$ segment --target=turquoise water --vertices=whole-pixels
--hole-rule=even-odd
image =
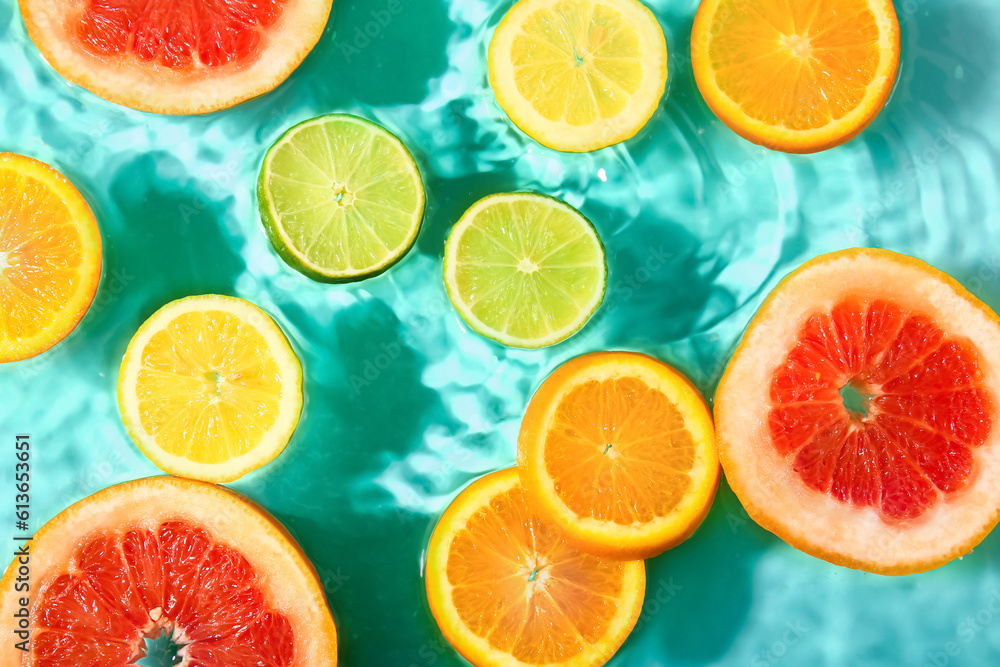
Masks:
[[[106,246],[105,278],[92,309],[73,336],[40,358],[0,367],[0,443],[28,431],[35,441],[33,510],[39,524],[69,504],[110,484],[159,473],[132,445],[120,423],[113,391],[121,355],[139,324],[167,300],[213,291],[248,298],[272,313],[293,340],[306,371],[307,410],[287,451],[265,468],[231,485],[272,511],[300,541],[322,575],[341,634],[343,666],[425,667],[464,664],[443,641],[424,603],[420,556],[438,513],[464,484],[485,472],[512,464],[518,420],[532,391],[557,364],[585,351],[621,347],[651,352],[683,369],[709,397],[736,341],[765,294],[782,275],[816,253],[869,244],[917,255],[951,273],[994,308],[1000,307],[1000,129],[995,120],[1000,101],[1000,18],[994,0],[900,0],[903,58],[898,86],[883,114],[854,142],[815,156],[789,156],[760,149],[735,136],[711,115],[694,86],[687,53],[696,0],[652,0],[670,46],[670,92],[646,130],[624,145],[585,155],[563,155],[541,148],[514,129],[493,101],[484,70],[486,39],[510,2],[495,0],[399,0],[400,11],[366,43],[358,36],[388,0],[339,0],[323,40],[298,71],[274,93],[229,110],[201,117],[162,117],[117,107],[65,82],[48,67],[28,40],[14,0],[0,0],[0,148],[52,162],[82,189],[99,217]],[[891,579],[838,568],[797,552],[751,522],[725,484],[707,521],[687,543],[649,562],[647,601],[640,625],[611,665],[637,667],[668,665],[987,665],[1000,656],[1000,622],[989,605],[1000,592],[1000,536],[994,534],[966,558],[927,574]],[[293,123],[333,110],[358,113],[384,124],[404,140],[420,163],[429,195],[425,223],[414,252],[384,276],[351,286],[320,286],[285,266],[271,250],[258,221],[252,186],[265,148]],[[605,303],[582,333],[542,352],[509,350],[477,336],[451,311],[439,275],[445,233],[468,205],[490,192],[529,188],[561,197],[593,219],[607,247],[611,281]],[[12,489],[12,467],[2,463],[0,500]],[[9,502],[0,502],[0,526],[12,525]]]

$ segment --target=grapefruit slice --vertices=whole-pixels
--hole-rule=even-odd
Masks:
[[[102,243],[98,225],[89,206],[77,189],[61,174],[46,164],[18,154],[0,152],[0,363],[33,357],[51,348],[72,332],[89,309],[98,287],[102,270]]]
[[[530,401],[521,424],[518,441],[518,465],[523,484],[537,512],[563,530],[567,540],[589,553],[620,559],[652,557],[684,541],[698,528],[712,505],[720,474],[712,416],[699,391],[682,374],[651,356],[629,352],[595,352],[567,361],[545,380]]]
[[[950,277],[916,259],[884,250],[854,249],[817,257],[791,274],[770,295],[752,321],[718,385],[715,411],[722,463],[728,481],[753,519],[802,551],[835,563],[882,574],[905,574],[932,569],[970,551],[995,526],[1000,516],[1000,435],[996,413],[1000,376],[1000,318]]]
[[[426,587],[431,610],[446,638],[462,656],[477,667],[597,667],[606,663],[616,652],[636,624],[645,594],[645,568],[642,560],[618,561],[583,553],[563,540],[561,530],[540,518],[526,498],[515,467],[484,476],[465,489],[446,510],[432,534],[426,560]]]
[[[285,80],[317,43],[329,18],[332,0],[93,0],[20,0],[19,4],[30,37],[48,61],[63,77],[110,101],[144,111],[172,114],[204,113],[225,108],[267,92]]]
[[[179,646],[183,665],[206,667],[327,667],[336,666],[336,629],[315,571],[296,543],[273,517],[240,495],[212,484],[172,477],[153,477],[109,487],[69,507],[40,529],[27,549],[28,591],[16,586],[21,564],[16,558],[0,582],[0,628],[6,638],[15,638],[22,598],[29,598],[29,651],[21,652],[13,639],[0,643],[0,664],[45,667],[124,667],[143,657],[144,640],[168,631]]]

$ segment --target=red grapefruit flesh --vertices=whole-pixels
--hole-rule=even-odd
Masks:
[[[1000,516],[1000,430],[996,411],[1000,385],[1000,318],[951,278],[918,260],[884,250],[860,249],[824,255],[803,265],[775,289],[752,320],[718,387],[715,404],[721,459],[728,481],[755,521],[803,551],[836,563],[883,574],[904,574],[930,569],[969,552],[993,528]]]
[[[122,484],[89,497],[60,514],[37,533],[30,547],[30,650],[24,654],[7,641],[0,648],[1,664],[43,667],[125,667],[142,657],[146,639],[167,631],[181,647],[182,665],[206,667],[333,667],[336,663],[336,631],[315,573],[295,543],[272,517],[242,497],[214,485],[172,477],[158,477]],[[24,594],[15,590],[17,560],[1,581],[3,629],[13,633],[12,621]]]
[[[110,101],[146,111],[177,114],[202,113],[228,107],[271,90],[286,78],[318,42],[329,16],[333,0],[88,0],[20,0],[20,6],[30,37],[59,74]]]

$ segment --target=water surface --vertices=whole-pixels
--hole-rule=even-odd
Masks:
[[[437,515],[462,486],[485,472],[513,464],[518,421],[534,387],[561,362],[586,351],[614,348],[651,352],[684,370],[710,397],[733,347],[763,296],[789,270],[818,253],[859,245],[881,246],[921,257],[951,273],[990,305],[1000,307],[1000,207],[997,200],[1000,15],[993,0],[908,0],[899,3],[904,55],[897,89],[882,115],[856,141],[816,156],[792,156],[766,151],[737,137],[711,115],[694,85],[687,53],[696,0],[652,0],[670,47],[670,93],[646,129],[626,144],[585,155],[563,155],[540,147],[508,123],[489,90],[484,65],[489,34],[510,3],[496,0],[340,0],[320,45],[287,82],[268,96],[202,117],[165,117],[120,108],[60,79],[29,41],[14,0],[0,0],[0,147],[55,164],[83,190],[99,218],[105,241],[105,275],[93,308],[73,336],[38,359],[0,367],[0,440],[28,431],[35,441],[34,512],[40,523],[75,501],[110,484],[159,473],[130,442],[120,423],[114,392],[121,355],[139,324],[169,299],[211,291],[249,298],[274,315],[290,336],[306,368],[306,410],[295,436],[281,458],[231,486],[258,501],[285,523],[318,567],[338,622],[344,667],[464,665],[444,642],[426,608],[420,567],[422,551]],[[689,542],[648,563],[647,601],[639,627],[611,664],[616,667],[675,665],[986,665],[1000,656],[1000,624],[988,605],[1000,592],[1000,537],[990,537],[968,557],[933,572],[894,580],[839,568],[799,553],[752,523],[725,484],[707,521]],[[333,110],[358,113],[387,126],[405,141],[420,163],[428,191],[427,216],[416,247],[401,264],[379,278],[348,286],[319,285],[288,268],[270,248],[259,223],[252,186],[264,151],[291,124]],[[465,208],[487,193],[525,189],[556,195],[578,207],[595,223],[609,252],[610,280],[606,301],[586,329],[565,343],[540,351],[508,350],[472,333],[449,306],[440,277],[444,238]],[[383,26],[375,19],[391,4],[400,10]],[[0,482],[12,489],[12,467],[3,464]],[[0,525],[12,525],[6,502]]]

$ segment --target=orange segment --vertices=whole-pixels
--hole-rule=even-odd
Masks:
[[[849,140],[870,123],[885,104],[895,82],[900,50],[898,22],[891,0],[760,0],[750,3],[740,0],[704,0],[699,7],[692,35],[692,60],[697,83],[711,110],[733,130],[754,143],[789,152],[812,152],[826,149]]]
[[[624,525],[649,522],[672,511],[679,504],[690,485],[689,475],[696,455],[692,437],[676,407],[658,390],[647,386],[636,378],[614,378],[602,381],[591,380],[571,390],[557,407],[556,422],[547,436],[543,455],[547,472],[554,481],[557,495],[576,514]],[[595,473],[599,480],[607,480],[607,484],[593,484]],[[607,487],[614,489],[614,493],[606,493]]]
[[[614,561],[584,553],[564,541],[560,530],[541,519],[527,501],[516,470],[511,468],[482,477],[460,494],[445,513],[431,537],[426,570],[427,590],[431,609],[445,636],[464,657],[478,667],[534,665],[556,665],[564,667],[594,667],[604,664],[620,646],[636,622],[644,597],[645,573],[642,561]]]
[[[718,481],[719,469],[711,416],[699,392],[676,370],[646,355],[623,352],[603,352],[581,356],[563,365],[542,384],[527,408],[519,436],[519,466],[524,484],[540,513],[565,531],[566,539],[588,552],[619,558],[646,558],[682,542],[695,530],[709,510]]]
[[[40,354],[60,341],[74,329],[88,309],[98,287],[102,266],[102,244],[96,220],[83,197],[64,177],[46,164],[24,156],[0,152],[0,362],[20,360]]]

